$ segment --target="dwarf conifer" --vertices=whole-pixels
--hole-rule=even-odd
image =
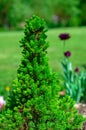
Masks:
[[[46,40],[46,26],[45,21],[37,16],[32,16],[31,18],[27,20],[25,27],[24,34],[24,36],[20,43],[20,45],[22,48],[22,60],[17,72],[17,78],[14,83],[13,85],[13,89],[8,99],[7,103],[7,107],[3,114],[0,114],[0,127],[4,130],[56,130],[73,130],[77,128],[80,128],[82,124],[82,117],[78,115],[77,111],[74,109],[73,105],[73,101],[67,96],[60,98],[58,93],[60,88],[58,84],[57,78],[56,74],[52,73],[48,64],[47,55],[46,57],[47,52],[46,50],[48,46],[48,42]]]

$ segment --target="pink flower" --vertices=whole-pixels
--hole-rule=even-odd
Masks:
[[[3,96],[0,96],[0,109],[3,109],[6,103],[6,102],[3,98]]]

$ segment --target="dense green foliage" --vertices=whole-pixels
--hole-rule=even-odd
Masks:
[[[18,29],[23,27],[25,19],[29,17],[33,14],[36,14],[42,17],[46,20],[49,27],[66,26],[73,26],[86,25],[85,8],[86,10],[86,1],[84,0],[65,0],[67,1],[59,0],[54,0],[52,3],[52,0],[45,0],[41,1],[35,0],[4,0],[0,0],[0,27],[9,28],[13,29],[14,28]]]
[[[47,55],[49,59],[49,64],[53,70],[57,72],[58,70],[59,77],[60,79],[62,73],[62,69],[60,64],[59,61],[62,56],[63,48],[63,44],[61,40],[57,37],[59,34],[60,33],[65,32],[70,34],[71,36],[71,37],[67,43],[66,45],[67,49],[71,51],[72,53],[72,57],[71,55],[70,59],[73,64],[73,69],[79,66],[80,70],[83,70],[82,66],[86,67],[85,63],[86,51],[86,43],[85,45],[86,37],[86,30],[85,26],[84,28],[77,27],[79,28],[68,28],[50,29],[48,30],[47,35],[49,37],[47,37],[50,44]],[[20,41],[21,37],[22,37],[23,33],[22,31],[11,31],[9,32],[0,32],[0,95],[3,95],[5,98],[6,99],[8,94],[6,93],[8,93],[6,89],[8,87],[10,87],[11,89],[12,81],[15,79],[16,75],[16,71],[20,63],[21,55],[21,50],[19,46],[18,41]]]
[[[24,37],[21,41],[21,42],[20,46],[23,47],[22,53],[23,57],[22,58],[21,63],[17,72],[17,78],[14,83],[12,92],[11,92],[7,102],[7,106],[5,110],[0,115],[0,128],[4,130],[15,130],[13,129],[20,130],[51,130],[49,129],[56,130],[73,130],[78,129],[82,127],[82,121],[84,120],[81,115],[80,116],[74,107],[74,104],[72,100],[66,95],[67,96],[61,97],[59,96],[59,92],[61,88],[58,85],[57,75],[51,71],[48,65],[47,57],[46,56],[48,44],[46,41],[46,37],[47,37],[45,33],[46,32],[44,19],[43,20],[36,16],[32,16],[27,22],[24,33],[25,33]]]

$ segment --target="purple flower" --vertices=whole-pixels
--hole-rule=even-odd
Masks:
[[[65,53],[64,51],[64,56],[66,57],[70,57],[71,56],[71,52],[70,51],[66,51]]]
[[[79,67],[75,68],[74,72],[75,70],[75,72],[79,72],[79,68],[77,68]]]
[[[66,40],[70,38],[70,35],[67,33],[62,33],[64,34],[60,34],[59,37],[61,40]]]

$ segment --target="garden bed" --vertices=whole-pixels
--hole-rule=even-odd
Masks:
[[[86,103],[78,103],[80,104],[76,104],[75,107],[79,112],[79,113],[83,115],[83,117],[85,117],[86,119]],[[83,130],[86,130],[86,122],[84,122],[83,125]]]

